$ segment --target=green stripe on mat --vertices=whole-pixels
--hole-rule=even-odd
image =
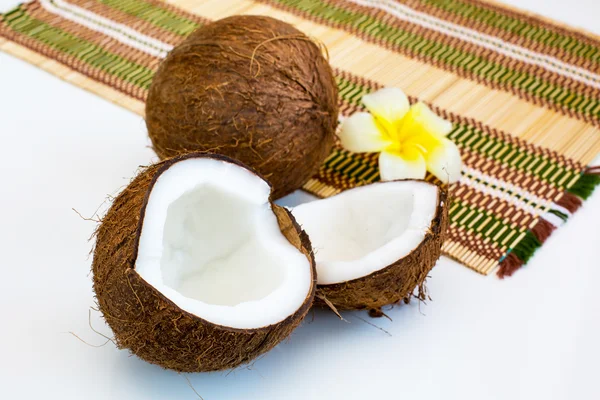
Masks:
[[[449,213],[450,220],[453,225],[473,230],[480,233],[483,237],[487,238],[498,247],[507,247],[521,234],[525,231],[525,228],[520,228],[509,223],[488,210],[469,204],[458,198],[455,198]]]
[[[501,262],[511,253],[518,257],[520,261],[524,264],[528,262],[534,254],[542,245],[541,241],[530,231],[527,231],[526,233],[515,246],[514,248],[509,249],[505,255],[499,260]]]
[[[572,186],[567,189],[568,192],[577,196],[585,200],[589,198],[597,186],[600,185],[600,175],[588,174],[583,173],[580,177]]]
[[[99,46],[32,17],[27,14],[22,7],[18,7],[12,11],[4,15],[2,19],[12,30],[43,43],[56,50],[74,57],[91,66],[100,69],[106,73],[120,78],[139,87],[148,88],[154,72],[150,69],[106,50]]]
[[[591,61],[595,63],[600,63],[600,52],[597,47],[583,42],[571,36],[529,23],[522,19],[516,18],[484,7],[458,0],[416,0],[419,2],[451,14],[462,17],[475,23],[481,23],[504,32],[516,35],[521,38],[529,40],[533,42],[563,50],[568,53]]]
[[[544,204],[539,204],[517,192],[515,192],[504,187],[499,186],[493,183],[487,182],[483,180],[476,176],[474,176],[469,173],[463,171],[463,175],[476,182],[482,185],[484,185],[491,189],[497,190],[514,198],[532,207],[537,208],[545,208]]]
[[[563,221],[565,221],[567,220],[569,216],[565,213],[555,209],[549,209],[548,212],[558,217]]]
[[[183,37],[188,35],[201,25],[194,21],[176,13],[152,3],[141,0],[96,0],[107,6],[127,14],[146,21],[156,26]]]
[[[564,188],[573,177],[577,175],[576,171],[570,170],[563,167],[548,158],[527,151],[517,145],[504,142],[499,139],[486,134],[482,131],[468,125],[455,125],[454,130],[449,134],[449,138],[473,152],[519,170],[527,172],[535,176],[541,180],[560,188]]]
[[[364,155],[349,152],[342,149],[334,148],[333,152],[328,157],[324,162],[322,167],[323,171],[332,173],[335,172],[342,176],[353,177],[353,182],[362,183],[371,183],[380,179],[379,172],[376,164],[372,165],[366,160]],[[364,166],[367,168],[360,168]]]

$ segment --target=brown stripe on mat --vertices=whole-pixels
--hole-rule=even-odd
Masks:
[[[526,37],[504,30],[492,26],[482,21],[478,21],[464,16],[448,12],[437,7],[425,3],[421,0],[402,0],[402,3],[416,10],[476,31],[492,36],[500,38],[505,41],[528,49],[539,53],[548,55],[596,73],[600,72],[600,65],[577,55],[571,54],[567,51],[559,47],[544,43],[540,43]],[[522,11],[516,13],[505,6],[502,8],[489,3],[477,1],[463,0],[466,3],[470,3],[480,7],[487,8],[496,12],[501,16],[504,15],[515,17],[521,20],[526,19],[530,24],[571,37],[576,40],[596,46],[600,46],[600,42],[596,41],[587,35],[583,35],[563,28],[558,25],[549,22],[538,16],[528,16]]]
[[[533,25],[537,25],[547,29],[578,40],[596,47],[600,47],[600,36],[594,34],[572,26],[568,26],[557,21],[529,11],[521,9],[493,0],[462,0],[465,2],[489,9],[501,14],[525,21]]]
[[[77,37],[81,38],[125,59],[152,69],[157,69],[160,59],[141,51],[123,44],[117,40],[97,31],[89,29],[84,26],[66,19],[58,15],[49,12],[37,3],[32,3],[32,7],[29,8],[29,15],[46,23],[51,26],[57,27]]]
[[[362,14],[369,15],[376,19],[396,28],[419,35],[426,39],[438,43],[442,43],[457,49],[468,52],[483,58],[489,62],[493,62],[515,71],[525,72],[543,80],[554,83],[555,85],[567,88],[590,97],[600,97],[600,89],[597,89],[583,83],[548,70],[542,67],[510,58],[503,55],[497,52],[452,36],[445,35],[439,32],[399,19],[392,15],[384,11],[370,7],[362,6],[341,0],[320,0],[324,3],[331,4],[343,9],[357,11]],[[453,68],[446,68],[452,71]]]
[[[464,203],[487,211],[498,219],[504,220],[507,223],[512,223],[520,228],[527,229],[536,217],[529,213],[509,203],[502,199],[484,193],[463,183],[459,182],[453,187],[455,197],[460,199]]]
[[[145,91],[138,87],[117,77],[106,74],[103,70],[91,66],[79,60],[75,57],[56,50],[51,47],[24,35],[15,32],[8,28],[0,20],[0,37],[4,37],[24,47],[60,63],[89,78],[99,82],[109,87],[119,91],[135,99],[145,101]]]
[[[520,148],[525,149],[532,154],[546,157],[551,161],[569,169],[579,172],[584,169],[580,163],[557,152],[528,142],[492,127],[472,118],[464,117],[455,113],[451,113],[433,104],[428,105],[437,113],[455,124],[468,125],[472,126],[490,136],[508,144],[512,144]]]
[[[477,170],[503,182],[509,183],[545,200],[551,201],[565,189],[552,185],[527,171],[520,170],[512,166],[507,165],[498,161],[472,151],[463,146],[460,148],[464,165]]]
[[[451,224],[448,229],[449,240],[458,243],[472,251],[476,250],[478,254],[493,260],[498,260],[505,253],[506,249],[498,247],[491,243],[488,238],[484,238],[478,233],[473,231],[473,229],[468,230],[456,225]],[[464,260],[458,260],[462,262]]]

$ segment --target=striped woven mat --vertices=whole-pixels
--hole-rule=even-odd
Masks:
[[[572,214],[600,181],[600,169],[586,167],[600,151],[600,38],[482,0],[172,0],[169,4],[153,0],[39,0],[19,6],[0,17],[0,49],[30,62],[70,82],[140,114],[154,71],[170,49],[200,25],[233,14],[263,14],[287,21],[327,45],[340,90],[341,113],[347,115],[361,109],[361,95],[384,86],[398,86],[410,95],[411,101],[422,100],[455,125],[449,137],[457,143],[463,155],[462,179],[454,186],[449,237],[444,246],[445,254],[486,275],[498,267],[499,276],[509,275],[525,263],[555,229]],[[357,185],[379,180],[376,154],[351,154],[337,146],[305,189],[323,198]]]

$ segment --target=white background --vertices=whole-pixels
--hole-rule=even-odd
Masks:
[[[447,259],[440,260],[428,283],[433,301],[426,305],[399,306],[388,312],[393,322],[384,319],[370,320],[365,313],[346,313],[344,323],[329,312],[318,311],[285,342],[250,367],[229,373],[187,374],[195,389],[206,399],[488,399],[599,399],[600,345],[600,190],[565,226],[557,231],[526,267],[504,282],[493,276],[483,277]],[[88,327],[88,311],[93,304],[88,239],[96,224],[79,219],[71,207],[90,217],[107,196],[126,184],[138,166],[154,160],[142,118],[0,52],[0,172],[2,177],[0,192],[0,399],[196,399],[184,376],[145,363],[110,344],[99,348],[90,347],[70,335],[70,330],[91,344],[101,344],[105,341]],[[599,33],[600,3],[596,0],[510,0],[517,5]],[[90,321],[100,332],[111,333],[95,311]],[[388,331],[390,335],[360,320],[360,316]],[[0,0],[0,9],[8,9],[15,1]]]

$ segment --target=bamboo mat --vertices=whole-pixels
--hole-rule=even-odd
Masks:
[[[457,143],[463,156],[462,178],[452,189],[455,198],[450,210],[451,224],[443,252],[483,275],[496,270],[502,278],[525,264],[553,231],[571,216],[600,181],[600,169],[586,167],[600,152],[600,38],[490,2],[478,0],[171,0],[169,4],[155,0],[39,0],[19,6],[0,17],[0,49],[141,115],[149,84],[160,60],[189,33],[212,20],[235,14],[261,14],[283,19],[326,44],[340,91],[341,112],[346,116],[361,109],[361,95],[385,86],[398,86],[408,93],[412,101],[423,100],[455,125],[449,137]],[[303,189],[325,198],[348,188],[379,180],[376,154],[353,154],[336,147],[317,174]]]

